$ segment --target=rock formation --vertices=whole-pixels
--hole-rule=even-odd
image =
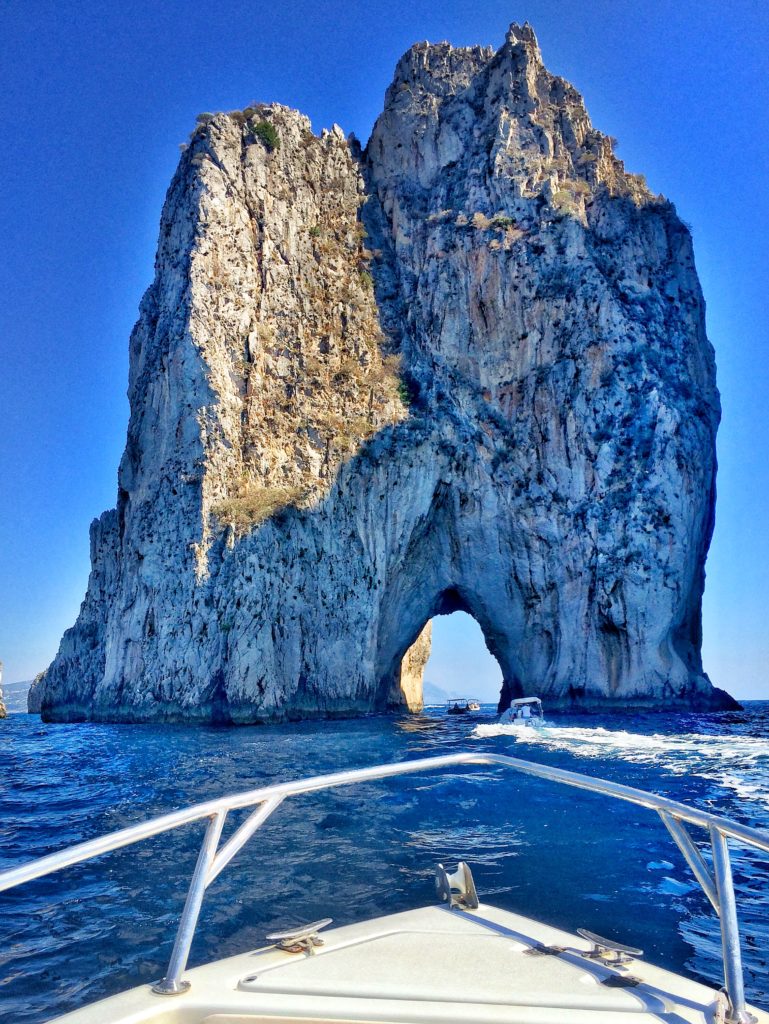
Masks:
[[[42,700],[44,689],[43,685],[46,674],[42,672],[37,674],[30,684],[26,697],[26,705],[27,713],[32,714],[41,714],[42,708]]]
[[[147,290],[130,344],[130,420],[116,506],[91,527],[92,572],[78,621],[67,633],[43,683],[42,714],[50,719],[265,721],[419,706],[431,617],[461,609],[475,616],[504,675],[502,706],[514,695],[535,692],[554,705],[727,707],[732,699],[710,685],[700,661],[700,605],[714,510],[718,392],[689,232],[669,203],[624,169],[610,139],[593,128],[575,88],[545,69],[531,28],[512,26],[501,50],[418,44],[402,57],[366,150],[336,127],[315,137],[305,117],[278,104],[200,118],[166,197],[153,285]]]

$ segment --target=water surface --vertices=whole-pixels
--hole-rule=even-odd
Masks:
[[[270,930],[331,915],[337,925],[434,902],[433,864],[466,859],[471,864],[481,899],[573,930],[580,926],[643,948],[649,960],[718,986],[721,982],[719,923],[655,813],[498,769],[470,768],[432,775],[420,775],[294,798],[281,807],[208,891],[192,951],[192,965],[258,946]],[[545,731],[497,726],[490,706],[479,715],[448,717],[438,708],[419,716],[234,729],[41,723],[37,716],[13,715],[1,725],[0,870],[193,802],[269,783],[367,765],[472,749],[502,752],[636,786],[769,830],[769,702],[750,702],[745,712],[716,715],[550,716]],[[194,825],[0,894],[0,1022],[36,1024],[101,996],[163,976],[203,826]],[[742,930],[748,999],[769,1010],[769,857],[732,846],[735,880]]]

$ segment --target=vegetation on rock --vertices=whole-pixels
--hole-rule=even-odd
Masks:
[[[255,136],[265,145],[269,152],[276,150],[280,147],[280,137],[277,129],[271,122],[262,120],[256,123],[253,130]]]
[[[239,489],[237,494],[214,506],[212,510],[222,524],[231,527],[238,534],[245,533],[280,511],[290,506],[296,507],[300,503],[305,492],[300,488],[266,487],[247,482]]]

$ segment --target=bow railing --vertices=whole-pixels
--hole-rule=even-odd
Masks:
[[[301,794],[421,772],[435,771],[467,765],[496,766],[583,790],[608,796],[657,812],[720,919],[724,983],[729,1004],[727,1024],[748,1024],[753,1019],[746,1009],[739,932],[728,843],[729,839],[769,853],[769,834],[738,823],[632,787],[504,755],[485,752],[464,752],[328,774],[288,783],[280,783],[216,799],[144,822],[63,850],[0,873],[0,892],[31,880],[199,820],[208,820],[166,973],[152,991],[165,995],[186,992],[190,983],[183,979],[205,891],[261,826],[286,799]],[[228,812],[253,807],[253,811],[224,843],[220,841]],[[686,826],[693,825],[706,830],[712,852],[712,868],[706,861]]]

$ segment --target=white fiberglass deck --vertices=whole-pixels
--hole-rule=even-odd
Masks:
[[[188,971],[191,990],[174,998],[155,994],[146,985],[57,1019],[57,1024],[225,1024],[349,1022],[431,1024],[642,1024],[648,1022],[683,1024],[717,1024],[726,1006],[716,990],[635,959],[622,970],[580,956],[591,945],[585,940],[527,918],[482,904],[475,912],[429,907],[323,932],[325,943],[314,956],[290,953],[269,947]],[[567,947],[558,955],[532,955],[526,951],[538,945]],[[760,1024],[769,1024],[769,1014],[752,1010]],[[616,979],[639,980],[628,987]]]

